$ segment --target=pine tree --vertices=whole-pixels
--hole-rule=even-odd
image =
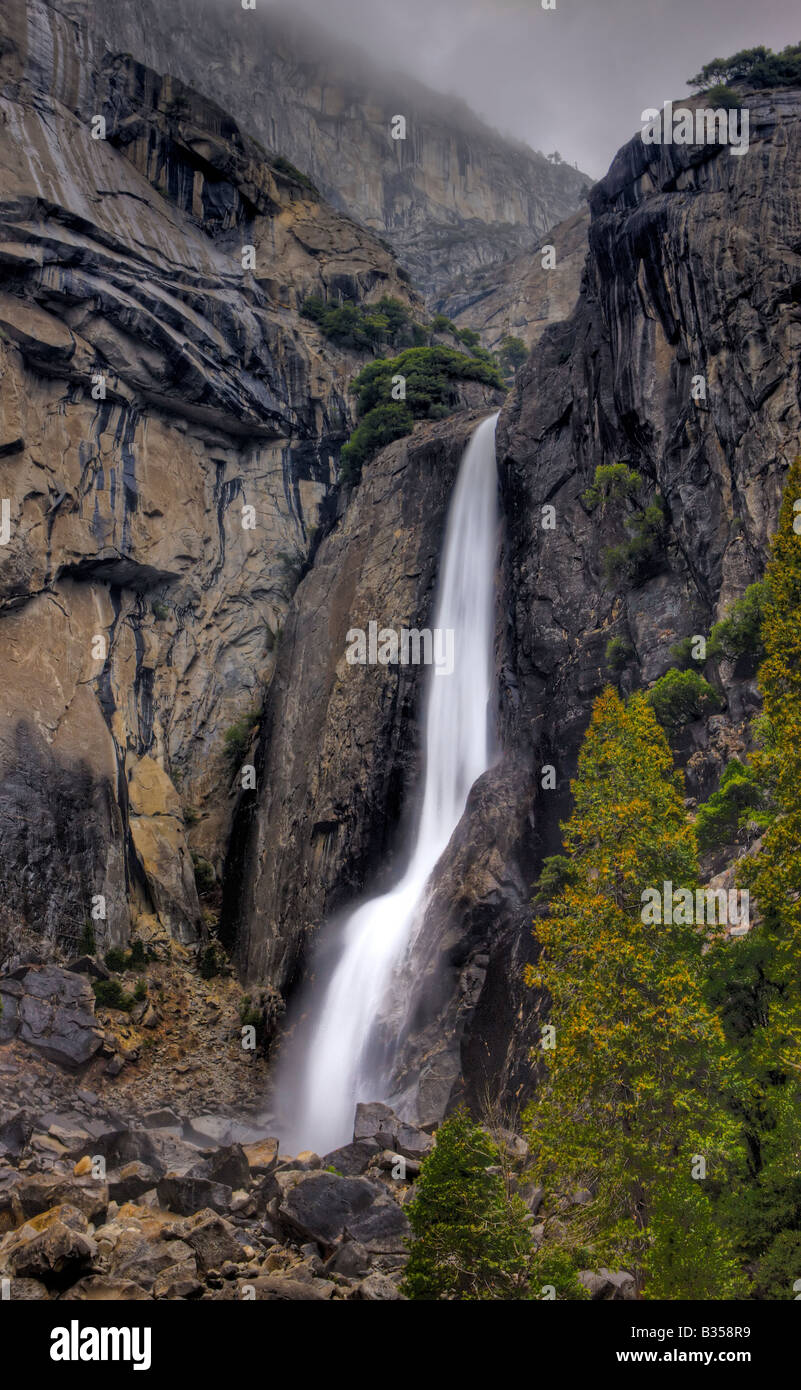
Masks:
[[[791,467],[767,571],[761,637],[766,656],[758,674],[765,712],[760,722],[766,737],[751,762],[757,779],[769,790],[778,814],[765,833],[760,849],[747,863],[739,877],[751,892],[758,920],[748,937],[713,954],[713,1000],[721,1009],[744,1085],[744,1099],[734,1108],[743,1125],[748,1155],[746,1177],[730,1198],[731,1224],[744,1255],[756,1263],[755,1295],[761,1297],[795,1299],[795,1281],[801,1278],[801,1242],[791,1236],[801,1224],[801,533],[801,505],[801,458]]]
[[[555,1191],[589,1187],[594,1199],[578,1218],[604,1260],[631,1263],[647,1297],[726,1297],[738,1287],[737,1273],[723,1236],[714,1226],[707,1186],[721,1177],[737,1133],[719,1098],[728,1080],[721,1027],[701,995],[703,933],[693,924],[643,922],[643,892],[670,884],[695,889],[698,854],[667,741],[645,696],[635,695],[626,706],[610,687],[597,700],[580,755],[571,820],[563,828],[565,849],[577,872],[552,901],[546,918],[535,924],[543,955],[527,981],[550,992],[556,1046],[543,1051],[548,1076],[527,1114],[527,1132],[540,1170]]]
[[[434,1151],[424,1160],[412,1203],[405,1208],[414,1234],[402,1290],[411,1299],[475,1300],[528,1298],[529,1267],[533,1253],[528,1213],[520,1197],[507,1195],[504,1179],[498,1170],[501,1155],[487,1133],[461,1108],[440,1126]]]

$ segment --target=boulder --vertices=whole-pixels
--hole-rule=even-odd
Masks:
[[[222,1146],[229,1144],[232,1138],[233,1121],[228,1118],[213,1114],[205,1114],[188,1120],[184,1129],[184,1138],[203,1147],[212,1145]]]
[[[243,1145],[243,1149],[251,1174],[255,1177],[260,1177],[272,1172],[276,1165],[278,1159],[279,1141],[273,1138],[267,1138],[256,1142]]]
[[[382,1186],[361,1177],[346,1178],[323,1172],[294,1175],[294,1179],[285,1189],[279,1208],[279,1218],[289,1232],[328,1248],[338,1243],[346,1234],[358,1241],[369,1251],[402,1252],[406,1249],[405,1241],[410,1232],[408,1221],[401,1209],[386,1193]]]
[[[373,1272],[359,1284],[355,1293],[356,1298],[368,1301],[396,1301],[401,1300],[402,1296],[396,1284],[388,1277],[378,1272]]]
[[[157,1185],[158,1198],[161,1206],[174,1213],[187,1216],[207,1208],[215,1212],[228,1213],[231,1209],[233,1193],[231,1186],[216,1182],[204,1177],[195,1177],[170,1173],[160,1180]]]
[[[242,1145],[232,1144],[216,1150],[205,1156],[203,1161],[192,1168],[187,1176],[192,1177],[197,1176],[207,1178],[214,1182],[228,1186],[234,1189],[246,1187],[251,1178],[251,1169]]]
[[[212,1210],[206,1209],[199,1212],[192,1218],[172,1228],[178,1238],[186,1243],[195,1252],[199,1269],[205,1273],[220,1269],[226,1260],[240,1261],[242,1257],[242,1248],[236,1238],[235,1228]]]
[[[110,1198],[119,1203],[134,1201],[145,1192],[155,1187],[159,1181],[158,1173],[148,1165],[139,1161],[134,1161],[108,1175],[108,1188]]]
[[[375,1140],[381,1149],[391,1150],[409,1159],[420,1160],[435,1146],[433,1136],[422,1130],[403,1121],[384,1103],[362,1103],[357,1106],[354,1127],[354,1142],[371,1139]]]
[[[55,1219],[44,1230],[16,1246],[9,1257],[9,1266],[16,1277],[34,1279],[51,1288],[63,1288],[73,1283],[88,1271],[97,1253],[96,1243],[87,1235],[74,1229],[63,1220]]]
[[[347,1241],[335,1249],[325,1265],[325,1273],[336,1274],[350,1278],[358,1277],[365,1274],[369,1268],[370,1262],[370,1257],[366,1249],[358,1241]]]
[[[354,1142],[364,1139],[374,1138],[382,1130],[391,1131],[399,1122],[393,1111],[387,1105],[377,1102],[370,1103],[359,1103],[356,1108],[353,1137]]]
[[[579,1280],[590,1293],[592,1301],[632,1301],[636,1299],[634,1277],[626,1271],[611,1271],[602,1267],[597,1273],[592,1271],[581,1271],[578,1276]]]
[[[372,1137],[353,1142],[329,1153],[322,1158],[322,1165],[324,1169],[332,1168],[344,1177],[358,1176],[364,1173],[372,1160],[381,1152],[379,1144]]]
[[[0,1145],[6,1152],[14,1157],[19,1157],[23,1153],[35,1126],[35,1121],[31,1112],[21,1109],[0,1124]]]
[[[196,1274],[194,1253],[187,1243],[180,1240],[153,1239],[135,1227],[129,1227],[122,1232],[114,1247],[110,1260],[110,1273],[117,1277],[131,1280],[147,1289],[151,1289],[160,1273],[178,1263],[192,1264],[192,1274]]]
[[[157,1109],[145,1112],[142,1118],[144,1124],[147,1129],[173,1128],[180,1131],[183,1123],[174,1111],[165,1107]]]
[[[336,1287],[333,1283],[323,1280],[315,1279],[304,1281],[281,1275],[268,1275],[245,1281],[254,1287],[257,1300],[272,1301],[325,1301],[332,1297]]]
[[[117,1302],[140,1301],[152,1301],[152,1295],[133,1281],[102,1276],[88,1276],[81,1279],[66,1292],[61,1295],[61,1301],[112,1301]]]
[[[75,1069],[89,1061],[102,1046],[103,1036],[95,1018],[93,993],[87,979],[53,965],[26,967],[0,980],[0,1002],[3,1006],[0,1022],[0,1041],[13,1037],[38,1050],[51,1061]]]
[[[157,1299],[173,1300],[193,1298],[202,1293],[203,1286],[197,1278],[196,1266],[194,1261],[174,1264],[163,1270],[158,1276],[153,1287],[153,1296]]]
[[[96,1223],[104,1219],[109,1200],[108,1185],[89,1178],[80,1178],[27,1173],[19,1176],[15,1186],[15,1193],[24,1219],[34,1218],[61,1204],[66,1204],[82,1213],[89,1221]]]

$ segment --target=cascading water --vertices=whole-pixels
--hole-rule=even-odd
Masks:
[[[496,415],[484,421],[474,433],[463,458],[448,514],[434,626],[454,633],[454,668],[451,674],[429,671],[425,726],[424,784],[421,809],[409,865],[395,889],[356,908],[347,924],[342,949],[317,1018],[305,1044],[301,1068],[291,1062],[280,1069],[277,1102],[278,1114],[295,1111],[287,1142],[324,1153],[350,1140],[356,1102],[380,1099],[387,1074],[387,1056],[378,1063],[374,1028],[389,1000],[393,982],[425,913],[428,880],[461,818],[471,786],[490,764],[488,712],[493,676],[494,577],[497,515],[497,480],[495,460]]]

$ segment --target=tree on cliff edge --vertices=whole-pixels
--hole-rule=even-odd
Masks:
[[[542,1050],[548,1076],[527,1113],[527,1132],[540,1175],[556,1196],[585,1187],[594,1199],[570,1220],[605,1263],[631,1264],[646,1298],[707,1298],[730,1297],[739,1289],[737,1269],[715,1222],[708,1189],[721,1179],[736,1147],[737,1131],[719,1099],[728,1081],[721,1026],[702,998],[702,934],[693,923],[643,923],[642,896],[645,889],[662,890],[665,883],[694,889],[697,878],[697,851],[669,746],[645,697],[636,694],[626,706],[611,687],[597,699],[579,759],[571,820],[563,827],[565,848],[576,873],[552,901],[546,919],[536,923],[542,958],[528,973],[528,983],[550,992],[555,1046]]]

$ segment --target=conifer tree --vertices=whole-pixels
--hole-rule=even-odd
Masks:
[[[550,992],[556,1046],[542,1051],[548,1074],[527,1114],[527,1131],[539,1169],[555,1192],[589,1187],[594,1199],[576,1219],[606,1261],[630,1263],[647,1297],[725,1298],[738,1288],[738,1274],[724,1238],[714,1225],[708,1190],[732,1155],[737,1133],[719,1098],[728,1080],[721,1025],[702,997],[702,932],[692,923],[654,923],[642,910],[643,892],[669,884],[694,889],[697,877],[697,852],[670,749],[645,696],[635,695],[626,706],[611,687],[597,699],[579,758],[572,817],[563,828],[565,849],[575,870],[535,929],[543,952],[527,981]]]
[[[521,1198],[507,1194],[505,1181],[497,1169],[501,1159],[496,1145],[463,1108],[444,1121],[437,1133],[436,1147],[423,1163],[413,1200],[406,1209],[414,1236],[402,1290],[410,1299],[478,1300],[527,1298],[532,1246],[529,1215]]]
[[[761,634],[766,656],[758,674],[763,701],[763,745],[751,761],[757,779],[768,788],[777,813],[758,850],[746,864],[739,878],[751,891],[756,920],[749,937],[712,953],[712,998],[721,1009],[744,1085],[744,1095],[733,1108],[743,1125],[748,1157],[745,1178],[730,1199],[731,1225],[744,1255],[756,1265],[755,1296],[795,1299],[795,1281],[801,1279],[801,1240],[795,1239],[801,1220],[801,533],[801,458],[791,467],[766,575],[766,596]]]

